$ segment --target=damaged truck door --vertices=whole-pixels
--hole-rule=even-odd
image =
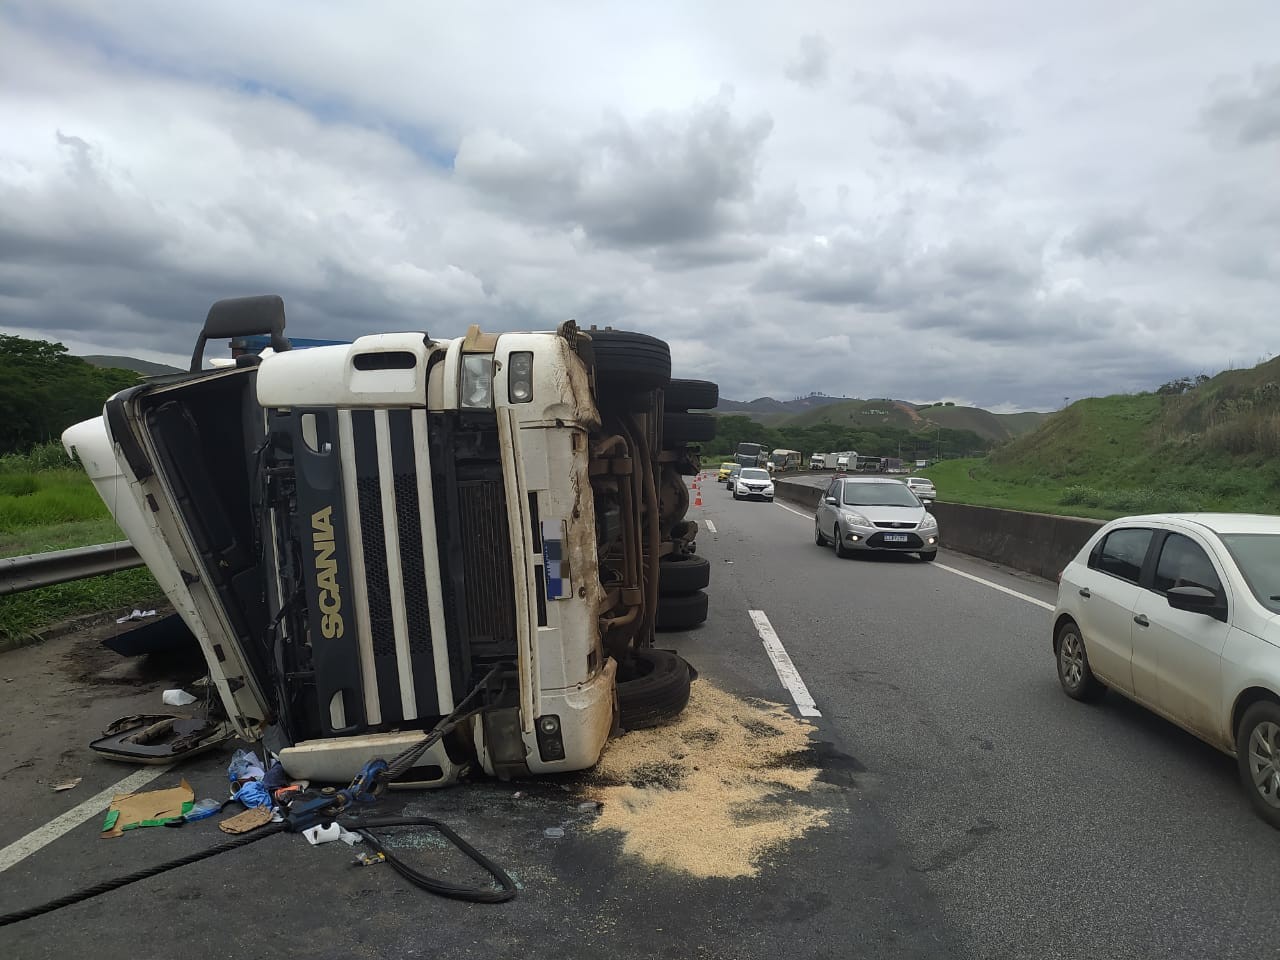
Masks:
[[[712,417],[686,412],[692,402],[715,406],[715,384],[671,380],[667,344],[645,335],[564,325],[554,332],[487,335],[473,327],[465,337],[438,341],[420,332],[366,336],[348,344],[289,350],[278,296],[219,301],[210,311],[189,373],[147,382],[110,398],[102,418],[69,428],[63,443],[80,458],[116,518],[200,643],[225,713],[243,738],[263,741],[295,778],[347,781],[373,757],[399,753],[467,698],[486,676],[480,712],[430,749],[400,780],[401,784],[447,785],[470,763],[500,777],[588,768],[627,712],[629,684],[644,696],[635,727],[682,709],[688,697],[688,668],[652,646],[662,610],[697,610],[688,627],[706,618],[706,606],[659,590],[659,574],[678,561],[689,571],[697,526],[686,521],[683,475],[698,471],[696,444],[714,434]],[[201,370],[205,341],[270,332],[273,350]]]

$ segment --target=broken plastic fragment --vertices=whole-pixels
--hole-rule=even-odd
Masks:
[[[197,698],[181,689],[168,689],[163,692],[162,700],[164,704],[174,706],[184,706],[196,702]]]
[[[543,832],[545,837],[552,839],[556,839],[563,838],[565,834],[563,827],[547,827]]]

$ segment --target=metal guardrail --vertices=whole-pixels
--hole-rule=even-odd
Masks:
[[[117,542],[0,559],[0,596],[143,566],[143,562],[129,540]]]

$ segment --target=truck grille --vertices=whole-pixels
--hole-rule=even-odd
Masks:
[[[459,483],[457,490],[460,510],[463,564],[466,587],[465,610],[469,636],[473,642],[491,642],[515,639],[514,604],[510,542],[501,482],[485,480]]]

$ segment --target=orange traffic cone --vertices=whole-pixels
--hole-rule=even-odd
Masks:
[[[696,507],[700,507],[703,505],[700,491],[698,491],[693,505]]]

